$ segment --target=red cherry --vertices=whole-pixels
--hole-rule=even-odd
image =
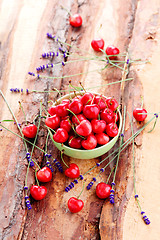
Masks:
[[[119,120],[119,116],[117,112],[113,112],[113,122],[117,122]]]
[[[37,179],[41,182],[48,182],[52,180],[52,173],[50,169],[51,168],[45,167],[44,167],[38,171],[37,174]]]
[[[54,116],[48,117],[45,119],[45,123],[49,128],[54,129],[58,128],[60,124],[60,117],[55,114]]]
[[[22,131],[22,133],[23,133],[25,137],[32,138],[34,138],[36,136],[37,132],[37,128],[34,124],[30,124],[26,126],[25,126]]]
[[[30,190],[31,196],[36,200],[41,200],[46,196],[47,192],[47,188],[45,186],[41,186],[33,185]]]
[[[100,133],[104,131],[106,127],[106,122],[103,120],[93,119],[91,122],[92,127],[92,131],[95,133]]]
[[[82,210],[83,206],[84,206],[84,202],[81,200],[74,197],[71,197],[68,201],[68,207],[70,211],[70,212],[75,213],[76,213]]]
[[[104,48],[104,41],[101,37],[100,39],[93,39],[91,43],[92,48],[96,51],[102,52],[100,51],[102,50],[99,50]]]
[[[100,111],[100,109],[97,104],[94,104],[90,105],[85,105],[83,109],[83,113],[86,118],[91,119],[97,119],[98,117],[98,115]]]
[[[68,110],[67,109],[69,105],[68,103],[63,103],[56,106],[56,114],[60,117],[64,117],[68,115]]]
[[[71,128],[70,120],[69,119],[65,119],[61,121],[60,124],[60,128],[64,128],[67,132],[70,132]]]
[[[94,97],[95,96],[91,93],[86,92],[81,98],[81,101],[83,105],[90,104],[91,104],[92,101]]]
[[[100,145],[104,145],[108,143],[110,139],[108,135],[102,132],[103,133],[95,134],[96,140],[97,138],[97,143]]]
[[[52,116],[56,114],[56,106],[52,106],[48,109],[48,113]]]
[[[95,96],[94,101],[94,103],[98,105],[100,109],[101,110],[105,108],[106,108],[106,98],[105,98],[101,96]]]
[[[107,99],[106,97],[106,102],[109,108],[113,111],[115,111],[119,105],[117,101],[112,97],[108,97]]]
[[[106,50],[106,54],[109,55],[118,55],[120,51],[119,50],[117,47],[111,45],[107,47]],[[111,60],[113,60],[117,58],[117,56],[112,56],[108,58]]]
[[[91,134],[92,130],[92,126],[90,122],[88,120],[84,120],[76,127],[76,131],[79,135],[84,136],[89,136],[87,135]]]
[[[58,128],[53,136],[54,141],[59,143],[63,143],[67,141],[68,137],[68,133],[65,129],[61,128]]]
[[[73,112],[75,114],[80,114],[83,108],[83,106],[80,100],[78,99],[74,99],[69,105],[69,110]]]
[[[76,164],[72,163],[68,166],[70,167],[65,170],[65,175],[70,178],[75,178],[79,177],[80,173],[79,168]]]
[[[147,116],[147,111],[145,109],[139,108],[135,108],[133,111],[133,115],[136,120],[140,122],[145,120]],[[145,113],[143,114],[137,114],[139,113]]]
[[[68,99],[64,99],[63,101],[62,99],[62,104],[68,104],[69,105],[70,104],[70,100]]]
[[[90,134],[87,138],[86,140],[82,140],[82,142],[81,143],[83,148],[89,150],[94,149],[97,145],[97,141],[96,137],[92,134]]]
[[[103,182],[100,182],[96,187],[96,195],[101,199],[105,199],[105,198],[109,197],[111,188],[111,186]]]
[[[111,109],[107,108],[106,108],[101,112],[100,116],[102,120],[106,121],[107,124],[111,123],[112,121],[113,123],[113,111]]]
[[[76,117],[74,116],[72,117],[72,122],[73,124],[79,124],[79,121],[81,122],[81,121],[83,121],[83,120],[87,120],[83,114],[78,114],[78,115],[76,115]],[[77,118],[80,120],[78,121]],[[76,118],[76,117],[78,117]]]
[[[69,146],[73,148],[80,149],[81,147],[81,143],[82,139],[80,137],[70,136],[68,142]]]
[[[70,25],[74,27],[80,27],[82,24],[82,17],[78,14],[73,14],[75,15],[71,15],[69,19]]]
[[[118,134],[118,128],[116,124],[117,123],[112,122],[110,123],[106,126],[106,133],[109,135],[107,136],[114,137]]]

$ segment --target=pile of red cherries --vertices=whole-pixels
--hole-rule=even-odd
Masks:
[[[114,137],[118,134],[118,128],[117,124],[119,117],[117,110],[119,106],[118,102],[112,97],[106,97],[89,92],[84,92],[83,95],[76,95],[72,98],[62,100],[60,103],[49,108],[48,113],[51,115],[45,118],[45,124],[50,128],[54,130],[53,138],[55,142],[64,143],[72,148],[79,149],[83,149],[90,150],[95,148],[106,144]]]

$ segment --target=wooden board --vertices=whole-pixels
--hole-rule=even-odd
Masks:
[[[159,86],[159,75],[160,35],[159,31],[160,23],[159,8],[160,0],[147,1],[122,0],[114,1],[109,0],[91,1],[87,0],[69,1],[45,0],[33,1],[17,0],[13,1],[7,0],[0,0],[0,87],[20,124],[24,121],[24,116],[19,106],[18,101],[23,105],[27,118],[30,122],[39,112],[40,101],[47,108],[51,105],[47,101],[54,100],[58,97],[58,93],[36,93],[26,94],[10,93],[10,88],[19,88],[42,91],[55,89],[68,90],[68,80],[71,80],[73,85],[78,86],[78,81],[82,82],[86,89],[95,86],[94,91],[107,95],[113,95],[122,105],[122,110],[125,104],[130,115],[134,108],[141,105],[141,96],[144,96],[144,106],[150,114],[160,111]],[[159,190],[159,167],[160,124],[158,119],[155,130],[151,133],[146,132],[151,128],[153,123],[139,136],[135,140],[136,181],[137,191],[142,208],[152,222],[149,226],[145,225],[139,212],[134,196],[133,186],[132,155],[131,145],[122,153],[116,178],[116,191],[114,207],[106,200],[99,200],[95,194],[96,183],[90,191],[84,190],[81,198],[84,202],[84,207],[82,211],[76,214],[72,214],[68,211],[67,204],[68,199],[72,196],[77,197],[82,188],[82,181],[69,193],[65,193],[64,189],[71,181],[55,169],[52,182],[45,184],[48,190],[48,194],[44,200],[37,202],[32,200],[32,210],[28,211],[25,208],[23,189],[27,167],[26,152],[22,140],[5,130],[0,131],[0,171],[1,175],[0,184],[1,188],[0,195],[0,238],[5,240],[14,239],[28,240],[32,239],[43,240],[97,239],[140,240],[144,238],[148,240],[158,240],[160,235],[158,218],[160,213],[159,206],[160,191]],[[40,57],[42,53],[56,50],[62,45],[45,37],[47,32],[53,34],[62,41],[72,45],[70,51],[77,52],[76,48],[80,49],[79,54],[86,52],[100,56],[91,49],[90,43],[93,38],[102,37],[105,41],[105,47],[110,44],[117,45],[122,53],[128,51],[132,59],[142,59],[141,63],[132,64],[129,69],[129,73],[126,77],[133,77],[132,81],[125,82],[123,90],[120,84],[101,86],[105,84],[121,80],[122,72],[118,69],[106,69],[102,71],[94,71],[101,68],[103,64],[96,61],[81,61],[73,63],[69,63],[74,57],[68,57],[64,68],[61,64],[63,57],[59,56],[52,61],[60,64],[51,71],[45,71],[47,76],[56,75],[57,79],[45,78],[38,79],[28,75],[28,71],[35,72],[36,67],[51,62]],[[87,160],[78,160],[65,156],[65,160],[68,164],[73,162],[77,164],[83,174],[104,157]],[[62,5],[73,13],[79,12],[84,20],[81,29],[75,29],[70,26],[68,20],[69,14],[60,6]],[[11,115],[1,96],[0,99],[0,120],[11,119]],[[37,150],[34,153],[34,159],[43,167],[46,160],[43,153]],[[40,128],[40,137],[37,144],[42,150],[45,146],[46,130]],[[49,152],[60,161],[60,154],[49,141]],[[130,121],[127,116],[125,132],[125,141],[131,134]],[[35,184],[34,171],[29,171],[28,186]],[[92,173],[87,175],[86,184],[100,171],[97,167]],[[98,182],[106,180],[109,173],[110,167],[99,177]],[[16,126],[12,122],[4,124],[14,132],[19,133]],[[62,76],[76,74],[82,72],[91,72],[86,74],[68,78]],[[141,126],[134,120],[134,131]],[[147,117],[148,121],[153,114]]]

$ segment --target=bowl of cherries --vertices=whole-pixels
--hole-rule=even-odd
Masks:
[[[57,148],[65,154],[71,157],[81,159],[89,159],[98,157],[104,154],[110,150],[114,145],[118,139],[121,130],[122,122],[122,117],[119,109],[119,105],[117,101],[112,97],[106,97],[101,94],[91,92],[82,91],[78,92],[74,92],[66,95],[58,99],[48,110],[49,116],[46,117],[45,122],[46,126],[49,128],[50,136],[53,142]]]

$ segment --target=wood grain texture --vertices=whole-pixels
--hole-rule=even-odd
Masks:
[[[144,95],[144,103],[148,112],[160,112],[159,87],[159,78],[160,30],[159,0],[148,1],[144,0],[140,1],[135,0],[121,1],[102,0],[98,1],[92,0],[63,1],[51,0],[28,1],[22,0],[1,0],[0,7],[0,87],[6,97],[8,102],[17,118],[19,123],[23,123],[24,119],[18,103],[20,99],[28,120],[31,121],[39,112],[40,101],[47,109],[50,105],[48,101],[57,99],[58,93],[13,94],[8,90],[13,87],[36,89],[41,91],[55,89],[68,90],[68,80],[71,80],[73,85],[77,85],[81,80],[86,89],[95,86],[100,86],[93,89],[93,91],[114,96],[132,114],[133,108],[140,105],[140,96]],[[142,220],[134,198],[133,185],[132,156],[132,149],[130,145],[121,155],[116,181],[116,189],[115,206],[111,205],[108,200],[103,201],[97,198],[95,194],[96,183],[90,191],[85,190],[81,198],[85,204],[83,210],[77,214],[71,214],[67,208],[67,201],[72,196],[78,196],[83,184],[81,181],[70,193],[65,193],[64,189],[71,181],[55,169],[52,182],[45,184],[48,190],[48,194],[44,200],[37,202],[32,200],[32,210],[27,212],[25,208],[23,191],[27,162],[25,158],[25,151],[22,141],[18,138],[4,130],[0,132],[0,172],[1,176],[0,183],[0,238],[5,240],[16,239],[28,240],[32,239],[43,240],[66,240],[91,239],[114,240],[137,239],[158,240],[160,235],[158,218],[160,213],[159,206],[159,199],[160,195],[159,186],[160,182],[159,177],[159,160],[160,130],[158,121],[156,128],[151,134],[147,133],[151,126],[135,140],[136,156],[135,154],[136,166],[137,191],[143,209],[151,220],[151,226],[146,226]],[[72,63],[73,57],[69,55],[64,69],[61,64],[52,71],[45,71],[48,76],[55,75],[57,79],[45,78],[38,79],[27,75],[28,71],[35,71],[36,67],[51,62],[41,58],[41,52],[56,51],[61,45],[55,41],[45,38],[48,31],[63,41],[72,45],[71,51],[78,52],[81,56],[85,51],[96,55],[90,46],[92,38],[103,37],[106,45],[113,44],[118,46],[123,53],[128,49],[132,59],[141,58],[144,62],[131,65],[128,77],[133,77],[133,81],[126,82],[122,92],[119,84],[102,87],[103,84],[121,80],[123,74],[119,69],[98,71],[93,70],[102,68],[102,64],[95,61],[83,61]],[[65,160],[68,164],[73,162],[78,164],[82,174],[106,156],[88,160],[79,160],[65,156]],[[62,5],[73,13],[78,11],[82,16],[84,25],[79,29],[73,29],[68,22],[68,13],[60,7]],[[11,119],[11,114],[0,96],[0,119]],[[45,146],[46,132],[44,128],[40,128],[40,137],[36,143],[42,150]],[[46,160],[41,152],[35,150],[33,157],[42,167]],[[60,154],[49,140],[48,150],[53,156],[60,160]],[[87,175],[86,185],[99,172],[97,167],[92,173]],[[131,135],[130,124],[127,116],[125,138],[126,139]],[[106,180],[111,166],[100,176],[98,182]],[[18,133],[16,126],[12,123],[4,123],[8,128]],[[30,171],[28,185],[34,183],[34,171]],[[66,78],[62,76],[82,73],[91,72],[80,76]],[[63,57],[53,59],[53,63],[61,63]],[[141,126],[134,121],[134,132]],[[147,119],[152,118],[148,115]],[[113,149],[117,148],[118,144]]]

